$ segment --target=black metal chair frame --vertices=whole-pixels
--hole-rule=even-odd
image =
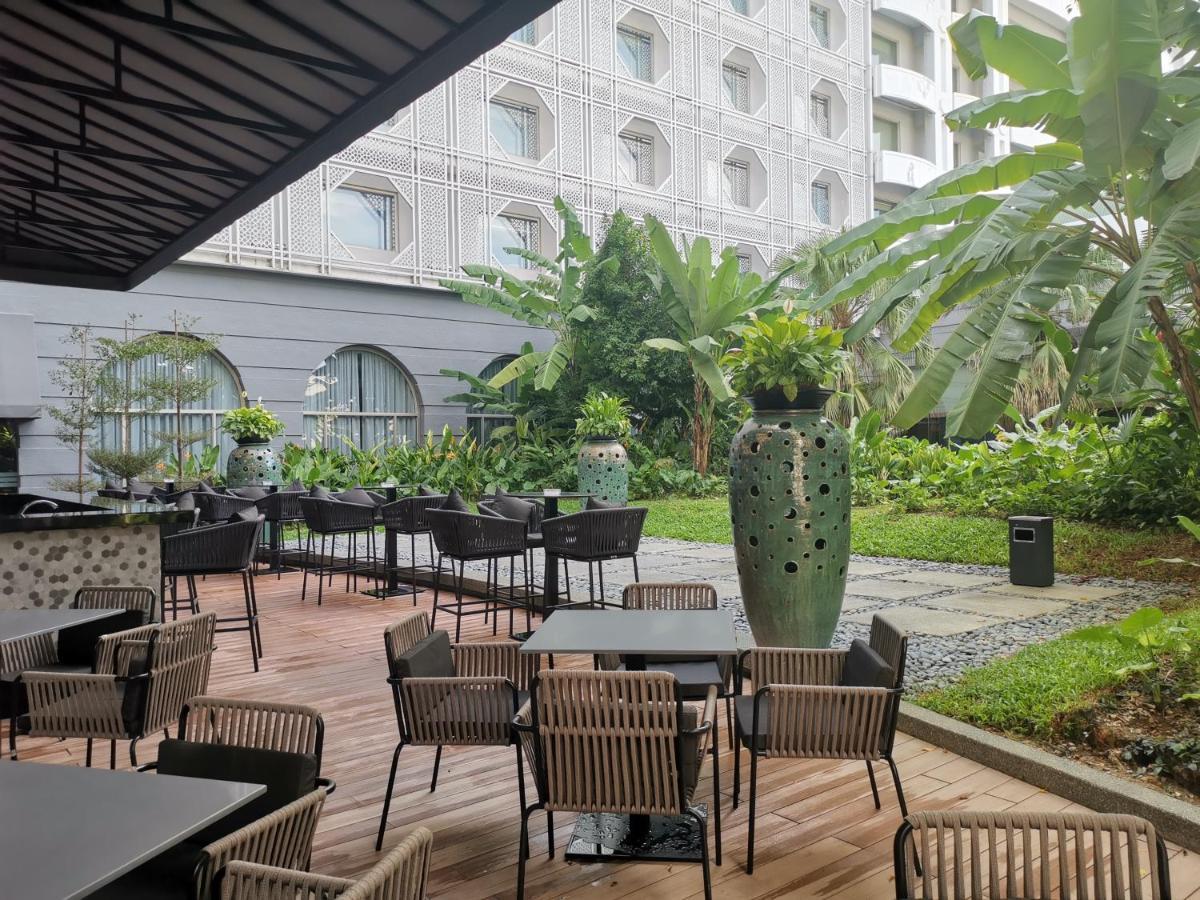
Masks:
[[[379,573],[375,527],[377,523],[377,507],[331,499],[300,496],[299,501],[308,531],[305,552],[305,564],[301,601],[306,599],[309,572],[317,577],[318,606],[323,604],[323,589],[326,578],[332,584],[334,575],[345,575],[347,592],[351,591],[351,577],[356,591],[359,575],[377,580]],[[346,557],[340,561],[336,554],[337,539],[340,535],[346,537],[349,550]],[[358,549],[358,537],[361,533],[367,535],[367,560],[360,559]],[[318,536],[320,540],[319,556],[316,551]]]
[[[270,546],[269,537],[264,529],[263,539],[269,564],[268,573],[272,568],[279,580],[288,561],[293,564],[303,563],[306,551],[303,537],[304,515],[298,499],[305,494],[297,491],[276,491],[254,501],[259,511],[265,518],[265,522],[274,530],[278,530],[278,550],[272,553]],[[288,525],[295,525],[296,544],[293,549],[286,546],[286,530]]]
[[[604,598],[603,562],[621,559],[632,559],[635,583],[640,581],[637,553],[647,511],[646,507],[620,507],[622,508],[586,510],[545,520],[542,527],[545,552],[554,554],[564,561],[569,560],[588,564],[589,581],[589,606],[596,606],[594,565],[599,569],[600,605],[620,608],[620,603],[607,603]]]
[[[542,533],[542,527],[545,520],[545,506],[539,501],[532,501],[534,509],[530,521],[526,522],[526,563],[529,573],[529,593],[528,598],[535,611],[544,611],[545,586],[536,580],[537,568],[535,564],[534,551],[544,547],[544,537]],[[485,499],[477,503],[480,514],[500,518],[507,518],[495,508],[494,501]],[[571,603],[571,588],[567,560],[561,560],[567,606]]]
[[[260,514],[257,520],[215,524],[193,528],[162,539],[161,599],[163,622],[166,617],[167,578],[171,578],[172,609],[177,618],[178,600],[176,593],[177,578],[186,577],[192,585],[195,575],[241,574],[245,604],[245,615],[217,618],[217,633],[244,631],[249,633],[254,671],[259,671],[259,657],[264,656],[253,576],[254,559],[264,519]],[[244,623],[222,627],[226,623]],[[198,610],[198,603],[194,603],[194,611]]]
[[[455,643],[461,639],[462,616],[482,614],[486,617],[494,613],[493,634],[497,633],[501,606],[509,609],[509,635],[513,635],[513,617],[516,609],[525,609],[527,631],[532,629],[532,607],[527,598],[529,573],[525,563],[525,523],[506,518],[440,509],[430,509],[426,512],[437,553],[434,576],[435,588],[431,629],[439,610],[456,616]],[[485,598],[464,599],[465,562],[488,561],[488,576],[485,582]],[[507,591],[493,591],[491,572],[494,563],[498,577],[499,561],[507,557],[510,563],[510,582]],[[441,573],[444,559],[450,559],[451,580],[454,586],[454,605],[441,603]],[[520,595],[516,592],[514,563],[517,557],[522,558],[525,589]],[[453,564],[458,561],[458,572]]]
[[[429,510],[438,508],[445,500],[445,495],[418,495],[398,499],[380,506],[379,510],[385,532],[408,536],[410,540],[410,562],[408,566],[400,566],[398,559],[392,568],[384,568],[384,577],[394,574],[408,576],[412,594],[413,606],[417,605],[418,588],[416,578],[418,571],[428,571],[432,577],[435,571],[435,552],[431,528],[426,514]],[[416,539],[419,534],[425,534],[428,540],[430,563],[418,565],[416,561]]]
[[[243,511],[257,508],[254,500],[230,494],[202,492],[196,491],[193,495],[199,514],[199,520],[201,524],[214,524],[227,522],[233,516]]]

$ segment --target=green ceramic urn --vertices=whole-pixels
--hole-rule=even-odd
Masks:
[[[628,495],[628,457],[625,449],[619,441],[611,437],[591,437],[583,442],[577,460],[578,491],[591,494],[602,501],[624,505]]]
[[[803,390],[791,404],[778,390],[751,397],[753,412],[733,440],[730,458],[730,506],[735,554],[743,603],[751,629],[758,646],[827,647],[832,639],[842,606],[850,548],[850,506],[849,445],[843,430],[823,417],[822,409],[831,392],[815,388]]]
[[[256,440],[241,441],[229,454],[226,469],[226,484],[230,487],[241,487],[253,485],[280,484],[282,477],[282,468],[280,460],[268,441]]]

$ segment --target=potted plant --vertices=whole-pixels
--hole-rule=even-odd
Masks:
[[[844,360],[841,333],[829,327],[813,325],[786,306],[779,312],[754,318],[741,334],[740,345],[724,357],[733,388],[747,398],[753,411],[736,436],[730,450],[730,510],[739,580],[748,621],[759,646],[828,647],[841,611],[850,546],[849,442],[840,428],[823,417],[822,408],[833,393],[825,387]]]
[[[260,400],[254,405],[240,407],[227,412],[222,420],[221,429],[235,440],[238,446],[231,451],[227,461],[226,482],[231,487],[280,483],[281,467],[279,460],[269,442],[285,430],[283,422],[275,415],[263,407]]]
[[[600,391],[591,391],[580,405],[580,415],[576,422],[576,434],[582,441],[577,460],[578,486],[580,491],[588,493],[605,502],[624,505],[628,496],[628,457],[622,441],[629,437],[631,429],[628,405],[623,398]]]

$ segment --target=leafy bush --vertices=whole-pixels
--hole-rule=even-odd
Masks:
[[[842,333],[828,326],[811,326],[802,316],[792,315],[786,310],[780,313],[758,315],[740,332],[741,346],[729,349],[722,361],[728,369],[733,390],[743,396],[780,388],[787,400],[794,401],[801,387],[822,385],[831,378],[845,352],[841,350]]]
[[[595,437],[606,437],[621,440],[629,436],[631,429],[628,403],[621,397],[602,391],[592,390],[580,405],[580,416],[576,419],[575,436],[586,440]]]
[[[240,407],[226,411],[221,424],[221,429],[239,442],[266,442],[285,431],[284,423],[274,414],[264,408],[260,402],[252,406]]]

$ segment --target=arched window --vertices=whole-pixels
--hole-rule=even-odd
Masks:
[[[418,424],[418,404],[416,392],[406,372],[391,358],[374,349],[354,346],[341,349],[327,357],[310,375],[304,401],[304,431],[306,440],[312,444],[337,449],[348,443],[367,450],[380,444],[395,444],[416,439]]]
[[[493,412],[476,405],[470,405],[467,409],[467,432],[481,444],[489,441],[495,428],[514,423],[514,418],[506,414]],[[497,358],[479,373],[480,380],[488,381],[517,357],[509,355]],[[516,402],[518,387],[518,382],[515,378],[500,389],[506,400],[510,402]]]
[[[194,450],[197,446],[220,444],[225,452],[236,444],[219,430],[225,411],[242,405],[242,387],[238,375],[222,357],[209,351],[190,363],[186,377],[200,381],[211,382],[211,387],[203,398],[184,405],[181,421],[176,422],[176,412],[168,399],[160,398],[138,404],[139,411],[129,416],[130,450],[138,450],[158,444],[169,444],[170,440],[163,437],[177,432],[200,436],[190,444]],[[130,383],[137,385],[173,377],[173,364],[161,354],[154,353],[128,363]],[[121,449],[125,416],[124,412],[111,412],[100,415],[98,430],[99,446],[103,449]],[[113,372],[110,368],[110,374],[125,378],[125,372]],[[175,452],[168,447],[165,457]]]

